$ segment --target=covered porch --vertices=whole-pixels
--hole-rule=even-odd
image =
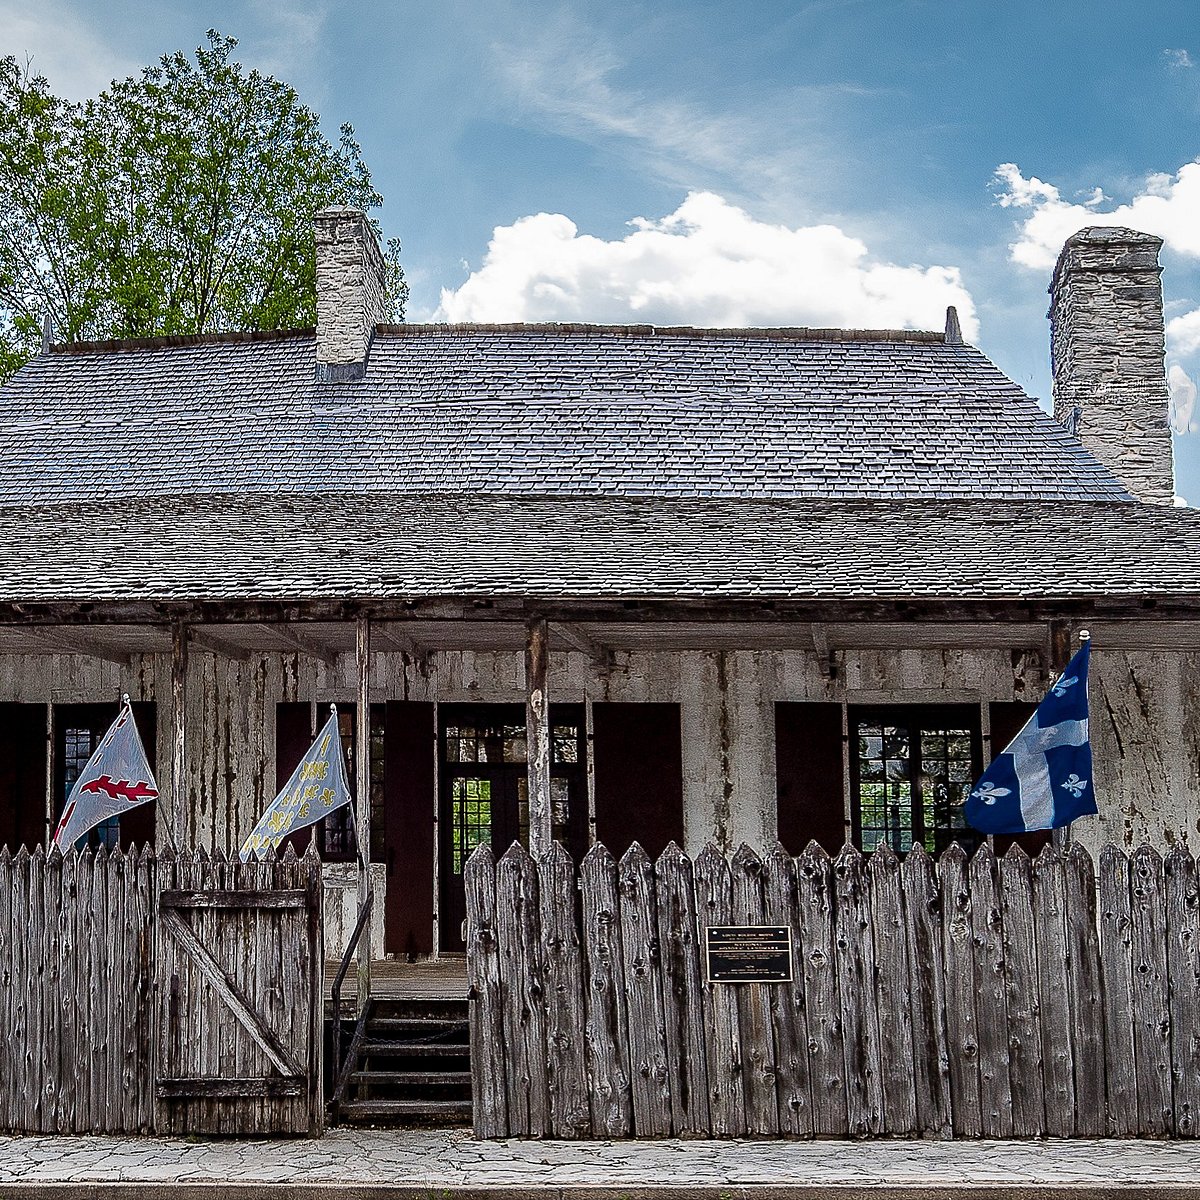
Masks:
[[[1094,637],[1093,729],[1102,815],[1078,831],[1086,845],[1187,842],[1200,800],[1193,764],[1200,759],[1200,622],[1187,602],[1158,608],[1150,620],[1138,607],[1040,601],[908,601],[812,602],[443,600],[361,604],[48,604],[0,616],[0,726],[8,741],[0,783],[0,842],[44,844],[72,779],[124,691],[130,694],[161,789],[157,809],[135,810],[104,838],[235,852],[336,703],[358,805],[327,820],[316,833],[326,875],[326,953],[338,957],[358,919],[362,862],[374,897],[369,944],[374,961],[407,961],[463,953],[463,865],[476,844],[521,842],[536,853],[559,840],[577,862],[597,840],[619,855],[636,839],[654,857],[672,840],[694,855],[709,841],[731,853],[741,843],[799,853],[813,839],[834,854],[844,842],[904,850],[919,841],[933,852],[971,836],[956,815],[955,799],[1021,723],[1085,624]],[[882,803],[871,772],[890,780]]]

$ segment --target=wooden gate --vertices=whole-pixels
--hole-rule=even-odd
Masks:
[[[155,1093],[157,1132],[178,1134],[319,1133],[323,1126],[322,1053],[323,1036],[321,866],[314,847],[301,859],[290,846],[278,860],[246,863],[189,851],[161,858],[158,888],[160,1037]]]

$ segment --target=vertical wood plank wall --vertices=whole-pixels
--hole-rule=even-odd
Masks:
[[[319,1133],[325,1113],[321,1074],[323,1020],[320,864],[314,854],[246,864],[193,852],[156,858],[152,850],[46,852],[0,847],[0,1133]],[[290,1079],[266,1062],[244,1027],[247,1019],[290,1065]],[[204,970],[163,924],[172,918],[199,947]],[[224,997],[213,979],[232,981]]]
[[[31,854],[23,846],[13,857],[7,847],[0,848],[0,1131],[48,1133],[149,1132],[154,1127],[154,1046],[158,1018],[155,993],[155,861],[152,851],[45,854],[40,846]]]
[[[744,845],[730,858],[710,844],[693,862],[673,844],[653,863],[636,842],[619,861],[597,844],[577,870],[560,850],[537,863],[517,845],[496,861],[489,846],[478,848],[467,865],[468,949],[476,1134],[482,1137],[775,1137],[903,1135],[945,1137],[1194,1137],[1200,1100],[1200,874],[1186,850],[1104,848],[1097,867],[1084,847],[1045,848],[1033,860],[1015,845],[998,860],[985,844],[970,861],[956,844],[934,862],[920,847],[900,859],[887,848],[867,857],[847,846],[834,858],[814,843],[796,858],[777,848],[763,858]],[[794,981],[775,984],[710,984],[702,956],[706,925],[765,924],[791,929]]]

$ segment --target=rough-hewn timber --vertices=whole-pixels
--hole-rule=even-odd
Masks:
[[[493,1071],[511,1085],[506,1120],[499,1095],[477,1110],[479,1136],[543,1136],[547,1130],[544,1094],[535,1100],[530,1083],[562,1075],[564,1015],[587,1013],[583,1087],[591,1097],[591,1121],[570,1124],[572,1136],[1017,1136],[1196,1136],[1200,1067],[1194,1044],[1200,980],[1196,962],[1196,862],[1187,852],[1104,849],[1098,900],[1092,859],[1082,847],[1044,849],[1033,862],[1016,846],[998,862],[985,845],[971,861],[955,846],[936,865],[918,848],[901,863],[887,850],[868,860],[852,849],[832,859],[814,844],[795,860],[777,851],[763,859],[743,846],[730,859],[710,844],[693,863],[671,845],[654,865],[637,846],[617,865],[603,846],[594,848],[579,871],[568,869],[561,853],[540,869],[516,846],[496,864],[483,846],[469,864],[468,919],[470,927],[474,1053],[492,1055]],[[786,926],[792,931],[795,979],[791,984],[708,984],[693,948],[708,924],[747,921]],[[540,945],[568,958],[554,995],[530,985]],[[582,890],[581,970],[574,968],[575,936],[569,925],[577,888]],[[494,954],[488,933],[496,925],[508,953]]]

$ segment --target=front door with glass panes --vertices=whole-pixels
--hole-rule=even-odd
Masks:
[[[898,706],[849,709],[851,800],[854,843],[865,852],[887,845],[900,854],[921,843],[930,854],[937,854],[956,841],[970,853],[983,838],[965,825],[963,805],[980,771],[981,743],[978,707],[966,705]]]
[[[525,709],[520,705],[440,705],[439,938],[441,951],[463,950],[462,922],[466,916],[462,869],[477,845],[490,843],[498,857],[515,840],[528,847],[527,755]],[[551,710],[553,835],[578,862],[587,849],[587,806],[584,714],[582,706],[554,705]]]

